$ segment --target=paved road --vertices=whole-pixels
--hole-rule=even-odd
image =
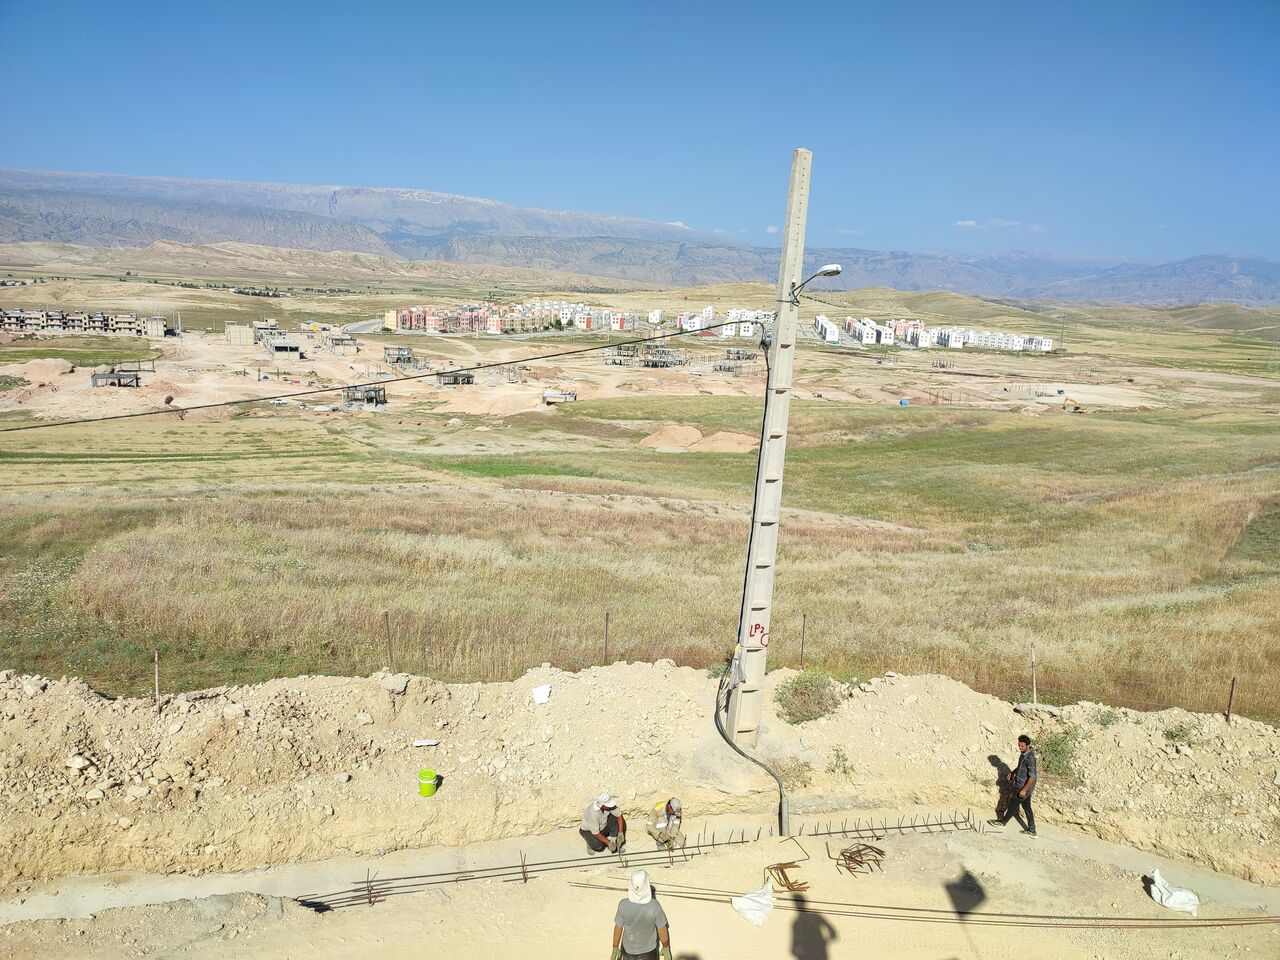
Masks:
[[[353,335],[373,333],[378,331],[382,328],[383,322],[380,318],[373,319],[347,324],[343,326],[343,332]]]

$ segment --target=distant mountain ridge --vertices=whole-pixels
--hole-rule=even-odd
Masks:
[[[0,242],[40,242],[139,247],[159,240],[205,245],[229,241],[323,252],[347,251],[391,257],[538,269],[677,286],[776,278],[777,250],[733,244],[683,226],[627,217],[522,208],[497,201],[410,189],[272,184],[0,170]],[[947,290],[976,296],[1178,304],[1223,301],[1258,307],[1280,304],[1280,263],[1260,257],[1204,255],[1164,264],[1108,263],[1025,253],[971,256],[837,248],[809,249],[806,264],[840,261],[845,273],[821,284],[832,290],[884,285],[906,291]]]

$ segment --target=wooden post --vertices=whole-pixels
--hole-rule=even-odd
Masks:
[[[800,652],[800,669],[803,670],[805,666],[805,647],[807,628],[807,613],[802,614],[802,626]]]
[[[154,694],[157,712],[160,710],[159,670],[159,662],[158,649],[153,651],[154,674]]]
[[[387,665],[389,670],[394,671],[392,636],[389,618],[389,611],[384,610],[384,621],[386,640]]]
[[[609,630],[610,622],[610,613],[607,609],[605,612],[604,625],[603,652],[603,665],[608,665]]]
[[[1230,724],[1237,681],[1237,677],[1232,677],[1230,686],[1229,697],[1225,717],[1228,724]]]
[[[1033,705],[1038,705],[1037,675],[1036,646],[1033,638],[1031,641],[1031,677],[1032,683]]]

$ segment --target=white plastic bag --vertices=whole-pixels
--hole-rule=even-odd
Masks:
[[[759,889],[731,899],[731,905],[735,912],[757,927],[761,927],[772,913],[775,902],[771,879],[766,879],[765,884]]]
[[[1158,869],[1153,869],[1150,895],[1156,902],[1169,909],[1189,913],[1192,917],[1196,917],[1199,903],[1198,895],[1189,890],[1173,886],[1163,879]]]
[[[551,692],[551,684],[544,684],[532,688],[531,695],[534,703],[540,705],[546,704],[549,700]]]

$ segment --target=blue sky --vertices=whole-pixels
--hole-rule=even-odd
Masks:
[[[293,3],[36,3],[0,0],[0,55],[25,67],[0,75],[0,166],[200,178],[417,187],[536,206],[675,220],[743,242],[770,244],[783,213],[790,149],[805,145],[816,153],[808,243],[881,249],[978,251],[1035,250],[1086,256],[1178,257],[1209,252],[1280,254],[1280,0],[1236,2],[992,0],[831,4],[693,3]]]

